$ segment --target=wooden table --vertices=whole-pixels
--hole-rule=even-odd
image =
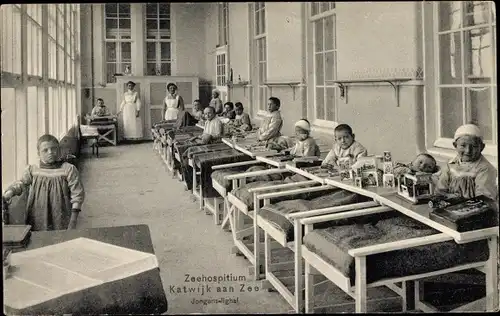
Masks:
[[[116,291],[113,301],[102,301],[106,306],[99,305],[92,302],[81,302],[81,314],[158,314],[165,313],[168,309],[168,304],[158,269],[153,269],[139,274],[123,282],[122,291]],[[151,238],[149,229],[147,225],[132,225],[128,226],[93,228],[77,230],[61,231],[49,231],[33,232],[29,243],[26,250],[30,250],[56,244],[78,238],[83,237],[130,249],[148,253],[154,254],[154,249]],[[130,295],[134,293],[142,293],[138,296]]]
[[[87,125],[81,125],[80,127],[81,135],[82,139],[86,140],[90,139],[95,141],[91,144],[92,150],[92,154],[96,153],[97,158],[99,155],[99,147],[98,142],[100,135],[97,128],[95,126]]]

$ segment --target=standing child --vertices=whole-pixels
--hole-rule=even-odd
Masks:
[[[26,224],[31,225],[34,231],[74,229],[76,226],[79,213],[84,200],[84,189],[80,179],[78,171],[74,165],[64,162],[60,160],[60,149],[58,140],[54,136],[46,134],[42,136],[38,139],[37,146],[38,153],[40,160],[38,164],[31,165],[27,167],[21,179],[8,187],[3,196],[8,203],[13,196],[18,196],[22,194],[24,190],[29,190],[28,194],[26,218]]]
[[[215,110],[215,114],[217,115],[223,112],[223,107],[222,102],[220,98],[220,91],[216,89],[215,88],[212,92],[212,98],[209,104],[209,106],[213,107]]]
[[[332,148],[322,163],[323,166],[332,165],[338,167],[338,158],[344,158],[349,157],[351,161],[351,164],[355,163],[359,157],[367,156],[367,151],[365,147],[355,140],[355,135],[352,130],[350,126],[346,124],[340,124],[335,128],[334,132],[335,142]]]

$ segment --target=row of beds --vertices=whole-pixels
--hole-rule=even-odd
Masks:
[[[320,312],[327,309],[339,288],[354,300],[355,312],[367,312],[377,300],[368,300],[374,288],[383,288],[383,297],[392,296],[399,309],[437,312],[436,308],[423,300],[423,281],[463,271],[480,279],[486,273],[486,293],[498,296],[497,281],[497,238],[481,239],[469,238],[468,243],[458,243],[451,237],[400,213],[388,205],[401,204],[392,188],[373,188],[357,189],[352,185],[343,184],[319,167],[299,168],[287,157],[257,145],[254,132],[229,136],[220,142],[207,145],[194,144],[189,139],[202,133],[202,126],[191,126],[174,131],[172,122],[163,122],[152,129],[154,150],[161,156],[167,169],[174,177],[178,177],[199,203],[200,210],[214,215],[214,223],[232,234],[234,244],[233,253],[245,257],[251,263],[250,272],[256,280],[262,280],[262,286],[279,292],[292,307],[294,312]],[[494,305],[496,300],[482,299],[458,307],[452,311],[487,310],[486,301]],[[319,144],[324,159],[331,146]]]

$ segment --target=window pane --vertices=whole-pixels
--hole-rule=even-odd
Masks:
[[[324,58],[322,53],[318,53],[320,54],[315,54],[315,65],[316,81],[316,85],[320,85],[320,86],[324,85]]]
[[[440,83],[445,84],[458,84],[462,83],[461,53],[460,32],[453,32],[455,33],[441,35],[439,36],[440,66]]]
[[[106,49],[107,61],[110,62],[115,62],[116,60],[116,43],[114,42],[107,42],[106,45]]]
[[[312,15],[315,15],[319,13],[319,3],[317,2],[313,2],[311,5],[311,11]]]
[[[128,66],[130,66],[130,70],[131,72],[133,71],[132,66],[130,63],[130,61],[125,62],[124,60],[121,64],[120,71],[120,73],[125,73],[127,65]]]
[[[463,3],[465,8],[464,25],[465,27],[469,26],[478,25],[489,23],[489,1],[467,1]]]
[[[333,88],[326,88],[326,120],[331,121],[335,121],[335,111],[336,113],[335,104],[336,103],[335,96],[335,88],[331,87]]]
[[[466,99],[468,102],[467,106],[470,110],[470,121],[480,127],[483,134],[484,139],[489,141],[493,140],[493,134],[492,117],[496,113],[492,113],[491,106],[491,96],[492,88],[486,88],[488,89],[480,88],[470,88],[466,90]]]
[[[492,35],[489,27],[485,28],[481,28],[469,30],[464,33],[465,39],[464,49],[465,57],[466,83],[489,83],[493,74],[493,69],[494,65],[492,63],[493,59],[492,44]]]
[[[157,9],[157,4],[155,3],[148,3],[146,6],[146,16],[149,18],[156,18],[158,14]]]
[[[323,20],[319,20],[315,22],[314,21],[315,35],[315,50],[316,52],[321,51],[323,51]]]
[[[129,19],[119,19],[119,28],[122,29],[130,29],[131,27],[131,20]]]
[[[148,19],[146,22],[146,26],[147,30],[157,30],[158,26],[157,21],[156,19],[152,20],[154,19]]]
[[[462,23],[462,2],[458,1],[439,1],[439,6],[440,18],[439,29],[440,31],[455,30],[461,27]]]
[[[162,63],[161,66],[161,75],[170,76],[171,74],[171,64],[169,63]]]
[[[259,82],[262,83],[266,82],[266,63],[259,63]]]
[[[152,76],[156,75],[156,63],[147,63],[146,70],[146,75]]]
[[[322,2],[321,5],[321,12],[324,12],[329,10],[329,2]]]
[[[107,82],[110,83],[115,82],[114,75],[116,72],[116,63],[107,63]]]
[[[258,35],[262,33],[262,31],[260,25],[261,25],[260,22],[260,16],[259,12],[256,12],[255,17],[255,34]]]
[[[125,43],[121,43],[121,56],[122,62],[126,61],[130,62],[131,60],[131,43],[129,42],[123,42]]]
[[[165,43],[166,42],[162,42],[161,45],[161,59],[164,60],[170,60],[171,56],[171,46],[169,42]]]
[[[265,11],[267,10],[263,9],[264,10],[260,11],[261,17],[260,16],[261,29],[261,33],[265,33],[266,31],[265,18],[266,20],[265,15]]]
[[[147,61],[156,61],[156,43],[154,42],[148,42],[146,43]]]
[[[316,88],[316,104],[315,102],[316,110],[316,118],[319,119],[324,119],[325,114],[324,111],[324,105],[325,107],[324,100],[324,89],[322,88]]]
[[[159,29],[165,30],[169,30],[170,28],[170,20],[165,19],[161,19],[159,22]]]
[[[325,80],[334,80],[335,78],[335,53],[333,52],[328,52],[326,53],[325,54]],[[329,82],[325,83],[328,85],[332,85],[334,83]]]
[[[120,17],[130,17],[130,4],[126,3],[121,3],[119,4],[118,5],[118,12]]]
[[[165,17],[170,16],[170,4],[160,3],[159,4],[159,11],[160,17]]]
[[[447,138],[453,138],[456,129],[463,124],[463,107],[462,92],[462,88],[441,88],[441,96],[440,100],[441,104],[440,112],[441,130],[441,136]]]
[[[325,26],[324,30],[325,44],[325,50],[330,50],[334,49],[334,16],[330,16],[326,18],[325,19],[324,26]]]
[[[105,11],[106,17],[117,17],[117,4],[115,3],[108,3],[106,4],[105,5]]]

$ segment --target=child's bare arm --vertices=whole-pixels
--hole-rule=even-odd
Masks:
[[[4,193],[3,196],[8,203],[12,197],[21,195],[26,188],[30,185],[31,185],[32,181],[31,167],[29,166],[28,166],[23,173],[21,179],[15,182],[10,186],[7,189]]]

